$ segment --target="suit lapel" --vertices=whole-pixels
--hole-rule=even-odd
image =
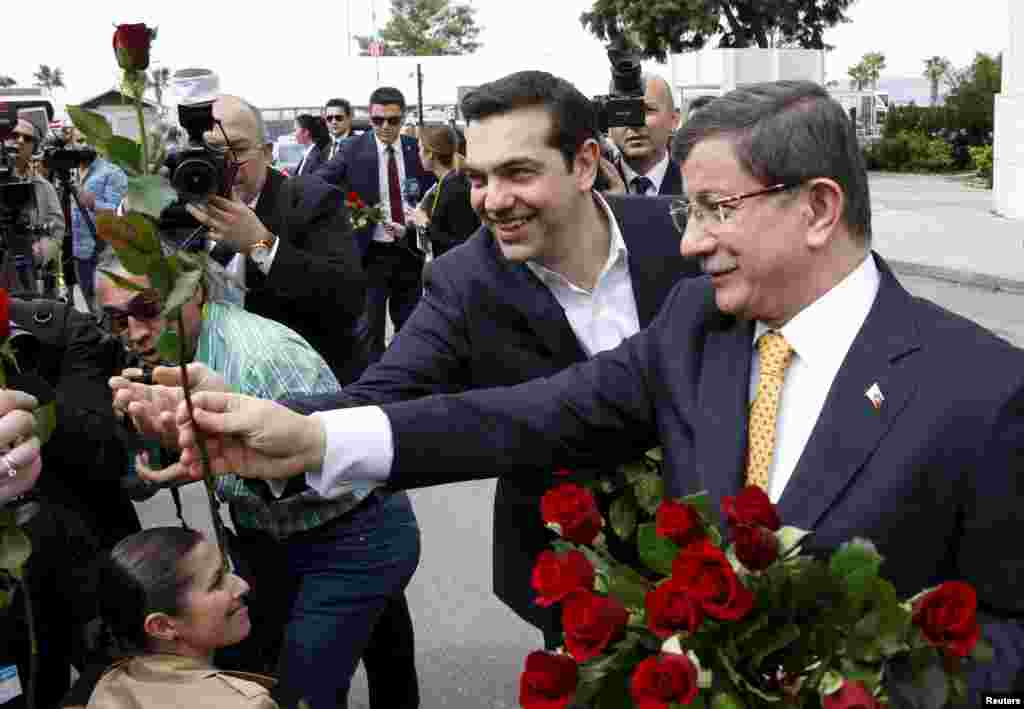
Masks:
[[[881,260],[877,259],[881,278],[880,287],[874,304],[835,378],[812,434],[779,502],[780,515],[788,524],[806,529],[815,527],[835,501],[858,474],[883,437],[915,394],[917,383],[912,364],[912,355],[919,347],[910,297]],[[865,393],[876,383],[885,398],[877,411]]]
[[[682,194],[682,181],[679,164],[674,160],[670,158],[667,170],[659,191],[659,195],[664,196],[678,196]]]

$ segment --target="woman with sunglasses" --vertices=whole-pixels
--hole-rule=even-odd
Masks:
[[[213,706],[223,709],[272,709],[278,706],[269,693],[275,681],[260,675],[219,671],[211,662],[215,650],[238,643],[249,634],[251,627],[244,595],[250,590],[246,582],[228,569],[218,547],[197,531],[176,527],[156,527],[125,538],[113,550],[101,570],[99,586],[101,616],[109,635],[124,658],[109,668],[99,680],[88,702],[89,709],[131,709]]]

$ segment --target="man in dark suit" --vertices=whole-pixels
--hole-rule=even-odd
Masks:
[[[232,200],[211,197],[209,207],[188,205],[187,209],[197,220],[211,228],[210,239],[218,243],[212,254],[245,284],[244,304],[247,310],[289,326],[303,336],[326,360],[342,384],[354,381],[367,365],[354,328],[363,311],[366,283],[342,195],[313,175],[289,179],[269,167],[263,145],[263,122],[258,112],[236,96],[220,96],[214,104],[214,116],[220,120],[236,157],[241,163],[235,189],[238,199]],[[219,130],[206,134],[210,144],[223,146],[224,139]]]
[[[644,74],[646,118],[644,127],[616,127],[608,131],[620,154],[618,165],[622,179],[629,193],[645,195],[681,195],[684,189],[678,163],[669,156],[669,144],[672,133],[679,122],[679,115],[670,86],[666,80],[656,75]]]
[[[371,361],[377,361],[385,349],[385,321],[389,313],[397,333],[409,317],[420,297],[423,256],[415,247],[411,237],[415,230],[406,223],[404,199],[410,199],[413,205],[435,181],[433,176],[422,169],[417,139],[399,134],[406,108],[403,93],[392,87],[379,87],[371,94],[369,111],[373,130],[348,140],[340,153],[320,168],[316,174],[327,182],[357,193],[368,206],[380,205],[385,215],[381,223],[356,231],[355,237],[361,251],[368,281],[365,319],[360,324],[360,334]],[[409,190],[414,185],[415,195]]]
[[[684,126],[674,145],[692,194],[681,252],[700,258],[709,278],[682,281],[650,327],[612,350],[554,376],[513,387],[299,417],[273,404],[213,393],[200,395],[198,422],[206,431],[235,433],[217,466],[244,451],[250,475],[262,476],[307,470],[307,481],[317,488],[348,478],[386,479],[399,488],[475,477],[484,468],[506,476],[621,459],[660,443],[664,449],[667,492],[676,496],[707,488],[716,507],[745,483],[766,488],[787,524],[816,532],[807,550],[822,555],[855,536],[873,539],[884,559],[881,570],[903,598],[947,580],[964,579],[976,588],[984,635],[994,647],[995,662],[970,667],[970,705],[981,705],[979,691],[1008,692],[1024,663],[1022,576],[1024,520],[1018,509],[1024,486],[1024,353],[978,326],[905,292],[881,257],[872,252],[867,176],[853,126],[837,102],[811,82],[775,82],[738,89],[706,106]],[[196,451],[187,449],[182,458],[190,465]]]
[[[313,174],[326,160],[323,152],[328,149],[329,141],[327,129],[322,120],[309,114],[301,114],[295,118],[295,139],[298,144],[305,146],[306,150],[295,171],[295,176]]]
[[[323,118],[330,134],[330,142],[326,156],[327,160],[333,159],[338,153],[348,138],[352,137],[352,107],[348,100],[340,98],[332,98],[326,102],[323,112]]]

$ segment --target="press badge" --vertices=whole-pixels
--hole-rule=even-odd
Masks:
[[[18,697],[22,694],[22,688],[19,677],[18,670],[16,665],[11,665],[0,667],[0,704],[4,704]]]

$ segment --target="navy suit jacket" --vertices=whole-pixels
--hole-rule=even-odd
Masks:
[[[348,139],[335,157],[322,165],[314,174],[329,183],[338,186],[347,191],[355,191],[367,205],[378,205],[382,199],[380,192],[379,156],[374,132],[369,130],[362,134]],[[420,186],[420,196],[424,195],[436,179],[433,174],[424,171],[419,156],[418,141],[412,137],[400,135],[401,154],[404,161],[405,179],[416,179]],[[365,255],[375,229],[371,227],[353,232],[361,253]]]
[[[1024,353],[975,324],[907,293],[877,255],[882,277],[878,296],[832,385],[821,415],[778,505],[783,524],[814,530],[808,550],[822,555],[855,536],[873,539],[884,558],[882,571],[904,598],[944,580],[964,579],[976,587],[986,635],[995,646],[996,662],[974,668],[971,690],[1009,691],[1024,662],[1024,635],[1019,621],[1024,607],[1024,516],[1019,508],[1024,488]],[[676,287],[652,325],[618,347],[552,377],[505,388],[384,405],[393,430],[395,453],[390,482],[401,487],[453,481],[485,469],[520,479],[547,470],[632,458],[655,445],[663,445],[667,493],[676,496],[708,489],[714,506],[740,489],[744,472],[753,326],[718,311],[709,279],[686,279]],[[877,411],[864,392],[876,382],[886,398]]]
[[[521,383],[533,378],[550,375],[587,358],[555,297],[523,263],[506,262],[491,232],[486,227],[430,264],[425,272],[423,298],[377,364],[371,366],[357,382],[338,393],[285,402],[304,412],[367,404],[401,401],[434,394]],[[536,557],[552,539],[540,519],[539,502],[550,480],[542,468],[532,478],[500,480],[496,491],[494,525],[494,587],[497,594],[522,617],[545,630],[555,629],[556,610],[535,607],[529,581]],[[679,236],[668,215],[668,200],[656,197],[608,196],[607,200],[616,217],[627,246],[629,269],[641,328],[648,325],[679,278],[699,275],[697,264],[680,256]],[[490,466],[483,466],[475,477],[493,477]]]
[[[673,196],[678,197],[683,195],[684,191],[680,165],[677,161],[670,157],[665,175],[660,186],[658,196]],[[624,173],[620,168],[620,175],[625,183],[626,178]],[[627,185],[627,190],[632,190],[632,185]]]
[[[318,147],[314,145],[307,156],[305,156],[296,169],[296,176],[301,175],[313,175],[316,171],[325,161],[325,151],[329,153],[330,147],[329,143],[323,151]]]

